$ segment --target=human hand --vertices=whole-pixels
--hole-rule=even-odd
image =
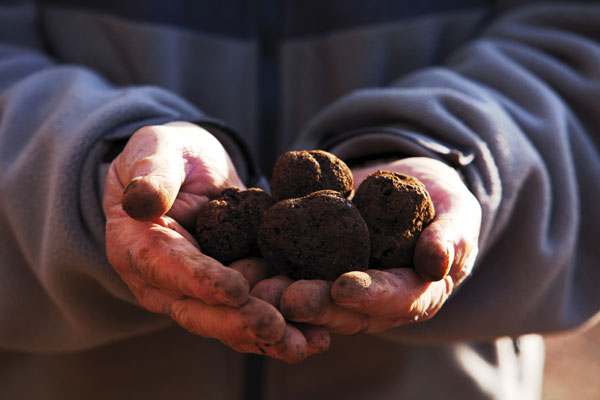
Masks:
[[[477,253],[481,213],[480,205],[464,184],[455,170],[436,160],[427,158],[409,158],[394,162],[381,164],[353,171],[356,187],[362,182],[368,174],[378,169],[394,171],[414,176],[423,182],[428,189],[436,210],[436,217],[420,236],[414,254],[415,269],[402,266],[382,271],[378,270],[354,271],[342,275],[334,282],[318,280],[286,281],[271,279],[260,284],[276,287],[280,294],[279,309],[288,320],[326,327],[331,333],[350,334],[361,332],[378,332],[401,325],[431,318],[442,306],[450,294],[469,274],[474,264]]]
[[[130,139],[124,150],[111,164],[106,181],[103,206],[106,217],[106,242],[108,258],[116,271],[134,294],[140,304],[149,311],[168,315],[181,326],[191,332],[207,338],[215,338],[237,351],[263,354],[292,363],[300,361],[313,351],[303,334],[285,321],[277,309],[265,301],[249,296],[251,285],[265,276],[264,262],[256,259],[241,260],[232,269],[201,253],[195,238],[184,228],[193,229],[196,213],[203,204],[229,186],[243,186],[228,155],[219,142],[207,131],[191,123],[177,122],[158,126],[150,126],[139,129]]]

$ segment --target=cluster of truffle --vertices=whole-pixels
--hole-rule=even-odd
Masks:
[[[203,252],[225,264],[245,256],[260,255],[280,272],[294,279],[317,279],[334,280],[340,275],[351,270],[381,269],[412,265],[412,257],[419,234],[434,217],[433,204],[423,184],[413,177],[389,171],[377,171],[368,176],[354,193],[352,172],[344,162],[328,152],[316,150],[288,152],[280,156],[275,163],[271,183],[271,195],[256,187],[243,191],[234,187],[225,189],[219,198],[208,202],[199,212],[196,228],[196,237]]]

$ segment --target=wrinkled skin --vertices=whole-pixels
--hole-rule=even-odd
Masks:
[[[423,182],[430,194],[436,210],[436,217],[420,236],[415,251],[414,259],[415,269],[400,265],[391,269],[381,270],[354,271],[343,274],[333,282],[318,280],[302,280],[294,282],[277,276],[260,282],[260,290],[254,290],[256,296],[261,298],[263,293],[279,293],[279,309],[288,320],[324,327],[330,332],[338,334],[373,333],[415,322],[427,320],[437,313],[454,290],[471,273],[478,250],[478,243],[481,220],[481,207],[454,169],[434,159],[415,157],[354,170],[355,188],[372,172],[379,169],[394,171],[414,176]]]
[[[115,270],[132,291],[141,306],[150,311],[167,315],[188,331],[207,338],[215,338],[236,351],[262,354],[291,363],[298,363],[309,355],[326,351],[329,345],[329,333],[322,327],[289,324],[274,305],[252,295],[250,291],[267,276],[267,267],[261,259],[247,259],[234,262],[231,269],[200,252],[197,242],[184,228],[192,228],[198,208],[228,186],[244,187],[237,174],[234,166],[220,143],[207,131],[191,123],[175,122],[163,125],[143,127],[132,136],[124,150],[111,164],[106,183],[103,206],[106,217],[106,241],[108,257]]]

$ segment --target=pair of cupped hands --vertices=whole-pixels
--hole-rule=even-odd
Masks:
[[[436,209],[436,218],[421,234],[414,255],[416,269],[401,266],[383,271],[373,270],[348,272],[333,282],[317,280],[294,281],[282,275],[271,276],[269,266],[261,258],[247,258],[226,266],[203,254],[192,234],[197,212],[201,206],[229,186],[244,187],[227,152],[209,132],[191,123],[174,122],[163,125],[144,127],[135,132],[120,155],[112,162],[106,181],[103,206],[106,217],[106,241],[108,258],[116,271],[133,293],[141,306],[152,312],[166,314],[186,330],[203,337],[217,339],[238,352],[263,354],[290,363],[299,363],[309,356],[328,351],[332,334],[373,333],[431,318],[470,272],[476,258],[481,216],[479,204],[454,169],[439,161],[427,158],[408,158],[352,170],[356,188],[370,172],[380,169],[414,175],[426,185]]]

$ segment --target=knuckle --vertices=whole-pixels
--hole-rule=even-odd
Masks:
[[[428,320],[435,316],[442,307],[445,302],[454,289],[454,283],[452,278],[448,276],[441,281],[435,291],[428,292],[428,293],[415,299],[411,304],[408,311],[404,317],[405,321],[409,323],[423,322]]]
[[[168,315],[180,325],[191,332],[198,333],[198,330],[189,310],[188,302],[184,301],[178,301],[168,308]]]
[[[331,288],[332,283],[312,281],[297,281],[288,287],[281,298],[280,309],[285,316],[298,322],[315,322],[320,321],[325,318],[332,306],[332,300],[330,296]]]
[[[154,270],[153,263],[149,261],[152,257],[148,257],[149,249],[143,246],[135,250],[131,249],[127,250],[127,265],[130,273],[138,283],[140,285],[147,286],[151,286],[154,281],[148,272]]]
[[[251,319],[247,325],[249,329],[255,337],[266,342],[276,342],[282,338],[285,327],[285,323],[282,317],[276,313],[271,312],[269,313],[265,312]]]
[[[149,282],[141,270],[131,250],[127,250],[124,260],[115,260],[112,265],[114,269],[124,282],[129,286],[131,290],[135,292],[134,288],[138,288],[149,286]]]
[[[351,329],[352,333],[350,334],[365,333],[369,332],[371,328],[372,322],[371,318],[365,315],[358,315],[358,317],[354,325],[354,329]]]
[[[427,299],[422,296],[413,301],[410,306],[407,313],[403,316],[405,321],[411,323],[422,322],[432,317],[433,316],[429,310],[429,303]]]
[[[452,275],[456,284],[460,283],[471,274],[478,256],[478,247],[476,239],[470,240],[465,239],[459,243],[458,247],[463,250],[455,252],[457,253],[450,271],[450,275]]]
[[[164,314],[164,308],[157,299],[154,292],[158,289],[148,287],[146,288],[142,288],[134,291],[134,295],[135,295],[138,302],[142,307],[151,312]]]
[[[141,127],[135,131],[131,139],[138,140],[141,138],[153,137],[157,135],[159,130],[157,125],[147,125],[142,127]]]

